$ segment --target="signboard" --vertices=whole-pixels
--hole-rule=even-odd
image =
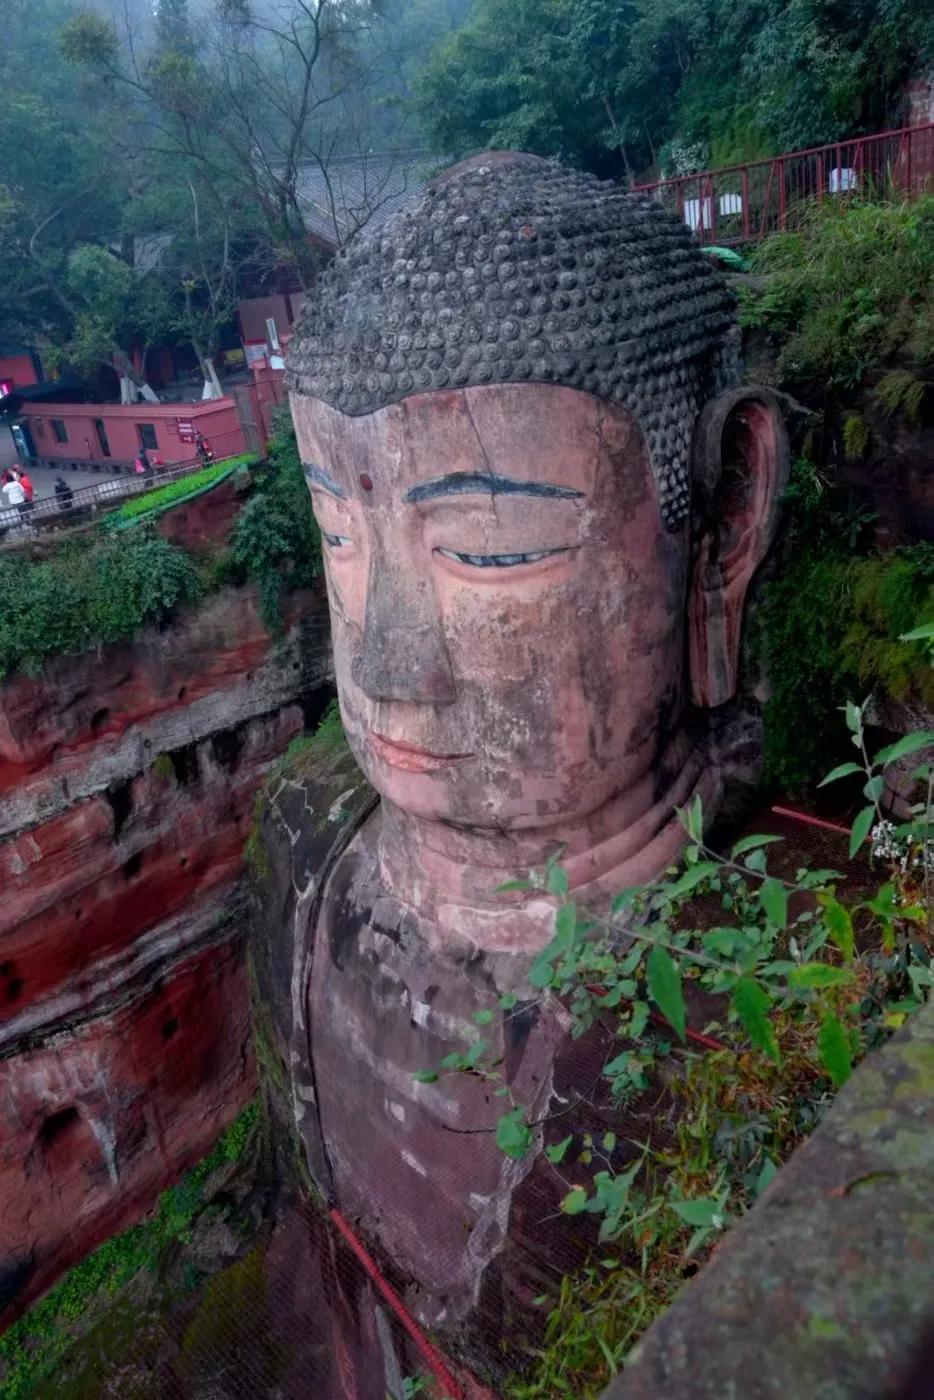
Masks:
[[[177,421],[177,429],[179,437],[182,442],[191,443],[195,441],[196,434],[193,420],[179,418]]]

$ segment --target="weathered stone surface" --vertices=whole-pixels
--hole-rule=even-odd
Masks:
[[[828,1400],[882,1400],[899,1395],[917,1359],[934,1311],[934,1002],[916,1014],[888,1047],[867,1059],[838,1096],[823,1123],[790,1160],[753,1211],[729,1235],[700,1274],[646,1334],[631,1365],[606,1396],[614,1400]]]
[[[271,763],[302,728],[302,709],[295,704],[184,747],[107,794],[78,803],[60,815],[0,843],[0,878],[4,888],[3,931],[0,935],[0,1035],[4,1021],[86,974],[96,959],[126,950],[143,934],[183,910],[194,916],[201,901],[236,882],[242,867],[242,853],[252,817],[252,797]]]
[[[323,603],[307,593],[294,595],[289,601],[284,639],[273,644],[261,619],[254,589],[227,589],[186,612],[168,630],[147,629],[130,642],[109,648],[102,656],[92,653],[51,658],[35,676],[19,675],[0,683],[0,836],[45,821],[83,799],[144,772],[158,756],[275,709],[325,681],[330,668],[327,623]]]
[[[0,1059],[0,1319],[4,1324],[69,1266],[113,1233],[131,1223],[151,1205],[158,1191],[203,1155],[254,1090],[245,972],[239,942],[216,943],[191,957],[155,965],[129,999],[77,1024],[61,1021],[22,1052]],[[229,912],[225,920],[228,939],[237,930]]]
[[[0,1197],[0,1276],[5,1277],[4,1320],[98,1242],[135,1219],[205,1149],[242,1103],[254,1083],[247,1043],[248,1005],[238,890],[256,790],[310,713],[321,706],[320,686],[330,667],[323,601],[299,594],[289,599],[284,637],[273,642],[262,623],[254,589],[229,589],[182,615],[166,630],[149,629],[125,644],[94,654],[53,658],[34,676],[17,676],[0,685]]]
[[[244,496],[250,485],[250,474],[246,471],[238,471],[219,484],[188,501],[173,507],[158,518],[156,526],[158,533],[171,542],[198,553],[207,550],[218,550],[228,543],[234,525],[244,502]]]

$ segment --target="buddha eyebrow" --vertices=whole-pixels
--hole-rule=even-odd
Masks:
[[[346,492],[323,467],[317,465],[302,463],[303,470],[306,480],[321,487],[342,501],[347,499]]]
[[[519,494],[540,497],[566,499],[581,498],[584,493],[575,489],[552,484],[516,479],[482,472],[461,472],[451,474],[422,483],[410,489],[402,499],[407,503],[416,503],[448,495],[474,493],[497,494]]]

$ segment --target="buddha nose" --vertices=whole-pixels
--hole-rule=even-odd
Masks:
[[[362,643],[359,653],[352,659],[351,672],[354,683],[373,701],[402,701],[439,705],[452,704],[456,696],[453,673],[432,588],[426,580],[411,581],[377,567],[372,570],[369,582]]]

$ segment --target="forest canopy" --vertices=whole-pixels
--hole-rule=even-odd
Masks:
[[[902,121],[907,82],[934,59],[934,16],[911,0],[185,0],[6,0],[4,26],[7,72],[16,75],[0,105],[0,343],[40,350],[48,373],[72,370],[92,380],[102,365],[145,384],[146,353],[157,345],[190,345],[210,386],[215,356],[242,296],[309,287],[330,253],[308,236],[304,173],[313,166],[333,210],[335,163],[385,153],[424,172],[481,148],[512,147],[558,156],[605,176],[681,172],[834,139]],[[356,215],[340,222],[336,241],[345,241],[379,209],[383,193],[377,186]]]
[[[436,44],[416,84],[417,104],[429,143],[455,157],[484,147],[514,147],[561,155],[607,176],[659,167],[663,173],[676,173],[823,143],[898,122],[905,82],[934,57],[934,11],[914,0],[475,0],[465,25]]]

